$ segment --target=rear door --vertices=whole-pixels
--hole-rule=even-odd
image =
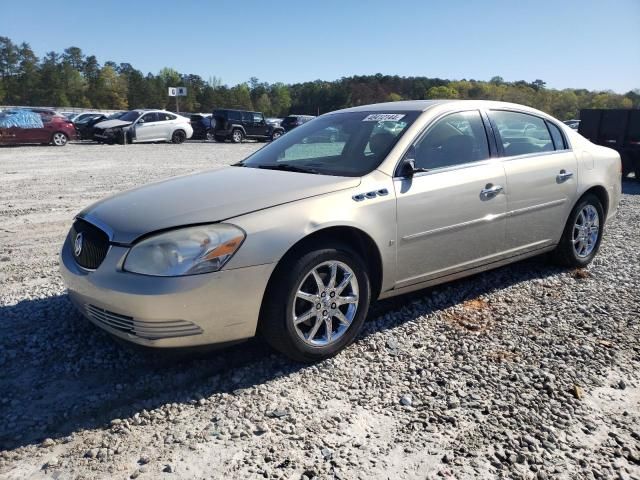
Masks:
[[[505,242],[505,223],[506,201],[504,190],[506,180],[502,162],[495,157],[496,152],[490,150],[487,131],[479,110],[470,110],[446,115],[433,123],[410,150],[415,157],[416,166],[428,169],[409,178],[393,178],[397,201],[397,288],[403,287],[456,273],[489,262],[503,251]]]
[[[254,122],[253,113],[246,111],[241,112],[242,120],[242,124],[245,130],[246,136],[256,136],[257,132]]]
[[[577,190],[577,161],[559,127],[546,119],[527,113],[503,110],[493,110],[488,112],[498,139],[498,147],[503,158],[507,181],[507,211],[506,234],[507,247],[512,254],[543,248],[558,242],[569,214],[576,200]]]
[[[158,130],[159,138],[166,140],[170,140],[172,136],[175,129],[177,128],[178,118],[177,116],[169,113],[158,112]]]

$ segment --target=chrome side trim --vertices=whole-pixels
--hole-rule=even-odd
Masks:
[[[560,199],[548,202],[519,209],[509,211],[506,215],[508,217],[512,217],[524,214],[557,206],[564,204],[567,200],[566,196],[565,198]]]
[[[427,231],[412,234],[402,237],[401,241],[409,241],[431,235],[433,235],[451,231],[460,229],[479,224],[491,222],[503,218],[508,214],[505,213],[498,214],[491,214],[481,218],[468,221]]]
[[[427,236],[443,233],[497,220],[504,218],[508,218],[545,209],[564,204],[567,200],[566,196],[565,198],[532,206],[506,212],[507,213],[495,214],[491,214],[481,218],[468,221],[427,231],[412,234],[402,237],[401,241],[409,241]]]

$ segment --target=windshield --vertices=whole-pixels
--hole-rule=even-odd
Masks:
[[[123,121],[128,121],[133,122],[138,119],[142,112],[138,111],[130,111],[117,118]]]
[[[295,129],[258,151],[238,165],[255,168],[284,169],[339,176],[362,176],[377,168],[400,138],[421,112],[352,112],[331,114],[319,117]]]

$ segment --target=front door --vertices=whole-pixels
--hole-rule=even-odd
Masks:
[[[506,200],[505,191],[506,178],[501,161],[491,157],[485,127],[479,111],[473,110],[447,115],[434,123],[409,151],[415,156],[416,167],[426,168],[427,172],[414,174],[411,178],[395,178],[394,184],[397,201],[397,288],[444,276],[489,262],[504,250]]]
[[[576,200],[577,192],[577,161],[574,153],[570,150],[560,129],[554,123],[533,115],[512,111],[497,110],[488,112],[497,132],[498,146],[505,158],[504,165],[508,186],[507,201],[506,241],[508,250],[514,254],[546,247],[559,241],[567,218]]]
[[[162,136],[162,123],[158,119],[158,114],[155,112],[150,112],[145,114],[139,119],[135,125],[135,140],[138,142],[154,141],[160,139]]]

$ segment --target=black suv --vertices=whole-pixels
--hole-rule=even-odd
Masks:
[[[268,124],[265,120],[263,113],[250,111],[226,109],[218,109],[213,111],[213,116],[215,123],[213,129],[215,141],[223,142],[228,139],[235,143],[239,143],[246,139],[255,139],[261,141],[274,140],[284,134],[284,128]]]
[[[281,121],[281,125],[284,129],[287,132],[317,117],[314,116],[306,115],[289,115]]]

